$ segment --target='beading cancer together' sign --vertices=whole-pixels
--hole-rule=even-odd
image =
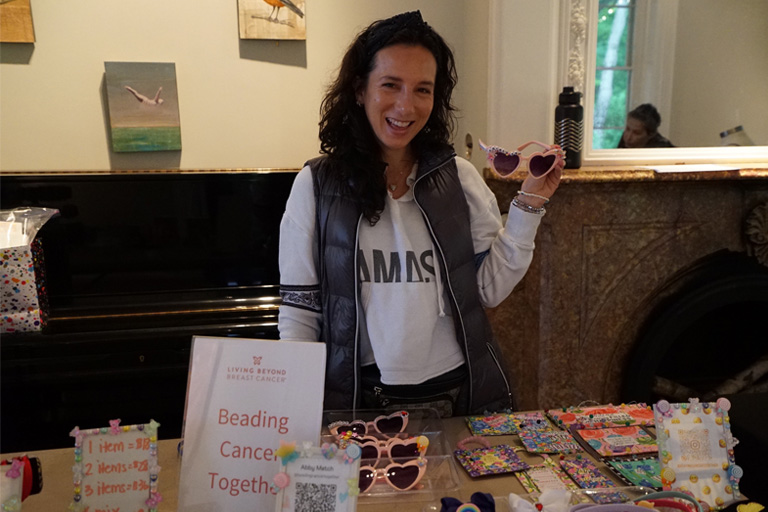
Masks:
[[[179,495],[179,509],[192,512],[206,510],[252,511],[275,509],[277,491],[273,485],[273,477],[281,469],[275,453],[282,440],[318,444],[321,430],[325,364],[325,345],[321,343],[203,337],[194,337],[185,416],[184,444]]]

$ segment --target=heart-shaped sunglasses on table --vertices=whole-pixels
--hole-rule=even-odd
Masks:
[[[361,438],[367,434],[397,434],[405,431],[408,421],[408,411],[399,411],[392,414],[379,416],[371,421],[358,420],[348,421],[336,421],[327,426],[331,434],[335,436],[340,436],[349,433]]]
[[[392,462],[403,462],[407,460],[412,460],[424,456],[429,445],[429,439],[424,435],[416,437],[411,437],[406,439],[394,438],[383,440],[368,436],[360,438],[352,437],[350,441],[360,446],[361,450],[361,458],[363,463],[374,467],[378,466],[382,460]]]
[[[559,161],[564,161],[564,151],[557,145],[549,145],[536,141],[530,141],[520,146],[513,153],[498,146],[486,145],[482,140],[478,140],[480,146],[486,153],[492,169],[499,177],[504,178],[508,176],[518,169],[524,161],[528,160],[528,170],[531,176],[536,179],[542,178],[554,169]],[[541,147],[544,151],[537,151],[527,156],[523,156],[521,152],[529,146],[536,144]]]
[[[417,486],[425,474],[427,465],[427,459],[422,457],[401,464],[395,462],[388,464],[385,468],[378,469],[370,465],[365,465],[360,467],[358,484],[360,493],[367,493],[378,482],[382,480],[395,490],[400,491],[406,491],[412,489]]]

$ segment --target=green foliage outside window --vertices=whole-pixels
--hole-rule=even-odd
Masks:
[[[599,0],[595,94],[595,116],[593,120],[593,148],[598,149],[616,148],[623,132],[628,106],[628,101],[632,69],[631,52],[632,20],[633,0]],[[611,89],[599,94],[603,83]]]

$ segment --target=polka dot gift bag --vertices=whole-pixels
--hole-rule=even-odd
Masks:
[[[52,217],[59,213],[57,209],[43,208],[18,208],[13,210],[0,210],[0,333],[28,332],[42,329],[45,322],[46,301],[43,256],[40,240],[35,238],[40,228]]]

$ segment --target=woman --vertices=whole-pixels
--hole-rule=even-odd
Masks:
[[[658,128],[661,123],[661,117],[658,111],[652,104],[647,103],[640,105],[628,113],[626,121],[626,126],[619,143],[618,148],[651,148],[674,147],[672,143],[658,132]]]
[[[483,307],[492,307],[503,301],[523,276],[531,261],[535,233],[544,211],[543,204],[558,186],[563,163],[559,157],[555,170],[541,180],[526,179],[521,189],[536,196],[518,196],[504,228],[494,196],[471,163],[456,156],[449,143],[454,125],[454,109],[450,97],[457,80],[453,55],[443,39],[414,11],[376,22],[359,34],[343,58],[338,77],[328,90],[321,107],[320,137],[323,156],[309,161],[297,177],[281,225],[280,258],[282,305],[279,318],[280,339],[325,341],[327,348],[325,409],[379,408],[417,404],[438,408],[444,416],[512,407],[511,392]]]

